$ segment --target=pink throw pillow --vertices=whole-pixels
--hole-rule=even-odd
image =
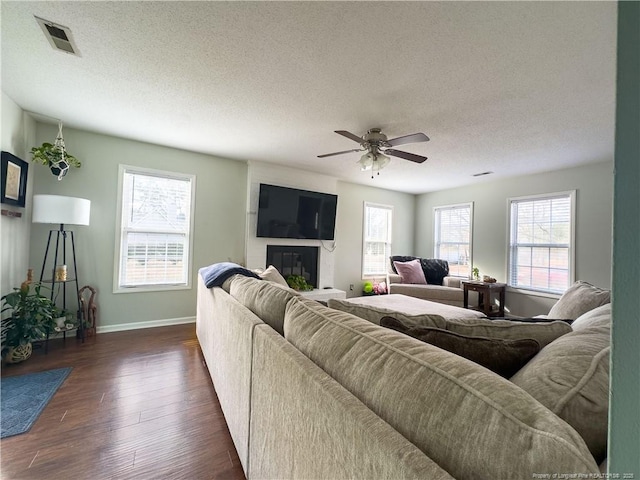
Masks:
[[[394,265],[398,273],[401,277],[402,283],[409,284],[427,284],[419,259],[416,259],[408,262],[394,262]]]

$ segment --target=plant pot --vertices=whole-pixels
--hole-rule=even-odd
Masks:
[[[65,328],[66,318],[66,317],[62,316],[64,317],[59,317],[55,319],[54,320],[56,324],[57,327],[61,329]]]
[[[68,163],[65,161],[61,161],[56,164],[52,164],[50,165],[50,169],[53,175],[57,176],[60,179],[66,175],[68,173],[69,167]]]
[[[32,343],[30,342],[24,345],[20,345],[13,347],[9,347],[5,357],[5,363],[19,363],[26,360],[31,356],[32,352]]]

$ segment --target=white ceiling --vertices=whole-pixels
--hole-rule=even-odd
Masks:
[[[613,159],[614,142],[616,2],[50,2],[1,2],[2,90],[26,111],[61,119],[66,126],[230,158],[271,162],[335,176],[344,180],[413,193],[419,193],[517,175]],[[332,132],[341,128],[362,136],[371,127],[381,127],[390,138],[424,131],[432,141],[397,148],[430,157],[422,166],[396,158],[374,179],[357,168],[358,152],[319,160],[316,155],[359,147],[355,143]],[[51,49],[33,15],[71,28],[81,54],[79,58]],[[474,179],[471,174],[493,170],[494,175]]]

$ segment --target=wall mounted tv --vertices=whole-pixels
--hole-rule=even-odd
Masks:
[[[257,217],[257,237],[311,239],[334,240],[335,223],[337,204],[337,195],[296,189],[265,184],[260,184],[259,203]]]

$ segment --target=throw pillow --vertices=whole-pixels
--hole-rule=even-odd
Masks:
[[[582,437],[597,462],[601,462],[606,456],[607,450],[610,339],[611,307],[609,303],[589,311],[573,323],[573,332],[564,335],[542,349],[539,354],[511,378],[512,382],[527,392],[574,428]]]
[[[267,269],[258,274],[264,280],[270,281],[280,285],[288,288],[289,286],[287,282],[277,269],[273,265],[269,265]]]
[[[449,331],[462,335],[508,340],[534,339],[538,342],[541,348],[554,341],[559,337],[571,332],[572,328],[568,323],[561,321],[556,321],[541,323],[533,323],[505,320],[473,319],[456,319],[448,318],[444,328]]]
[[[470,360],[489,369],[502,376],[508,378],[517,372],[532,358],[540,351],[540,344],[534,339],[507,340],[461,335],[450,331],[434,328],[407,324],[390,316],[381,318],[380,325],[399,331],[424,342],[438,347]]]
[[[449,275],[449,268],[447,260],[435,259],[424,259],[423,257],[420,261],[427,283],[435,285],[443,285],[444,278]]]
[[[568,288],[555,305],[551,309],[548,315],[549,318],[558,318],[575,319],[587,312],[595,308],[605,304],[610,303],[610,291],[602,289],[583,281],[578,281]]]
[[[402,283],[409,284],[427,284],[425,277],[420,261],[416,259],[408,262],[394,262],[395,267],[401,277]]]

